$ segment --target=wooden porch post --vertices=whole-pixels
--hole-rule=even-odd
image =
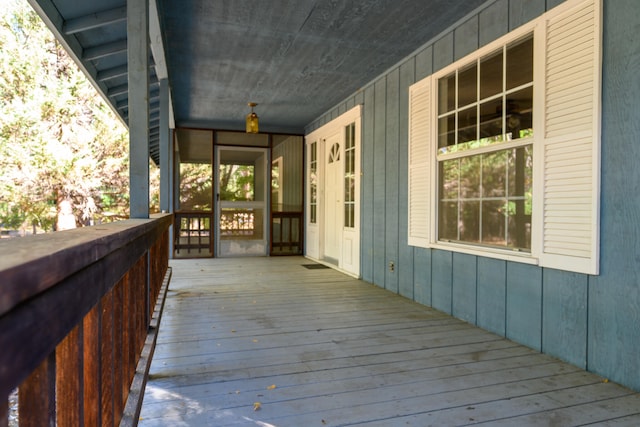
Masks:
[[[130,218],[149,218],[149,37],[149,0],[127,0],[127,35],[129,114],[130,154]]]
[[[171,200],[171,161],[172,151],[170,136],[169,109],[169,90],[168,79],[160,79],[160,129],[159,144],[160,166],[160,210],[168,213],[173,212]]]
[[[173,205],[173,191],[172,189],[173,181],[172,177],[174,164],[173,159],[173,147],[171,135],[169,112],[170,106],[169,86],[167,77],[159,80],[160,86],[160,121],[159,130],[160,182],[160,211],[170,213],[174,212]],[[173,227],[169,227],[169,257],[172,258],[173,250]]]

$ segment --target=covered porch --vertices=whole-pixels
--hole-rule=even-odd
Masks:
[[[640,395],[607,380],[412,301],[300,257],[252,258],[248,269],[246,259],[172,260],[172,274],[154,358],[150,370],[139,425],[144,426],[317,426],[464,425],[488,423],[492,425],[638,425],[640,421]]]

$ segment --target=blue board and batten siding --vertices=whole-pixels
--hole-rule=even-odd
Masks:
[[[637,76],[640,65],[640,7],[637,0],[604,0],[603,24],[602,147],[600,276],[593,276],[444,251],[410,247],[407,243],[407,168],[408,90],[409,86],[560,4],[562,0],[496,0],[488,3],[415,53],[310,125],[308,131],[318,128],[355,104],[363,104],[362,169],[361,275],[364,280],[445,312],[633,388],[640,391],[640,209],[640,80]],[[389,269],[389,262],[394,262],[394,272]]]

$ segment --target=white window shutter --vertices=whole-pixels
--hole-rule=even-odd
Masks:
[[[558,13],[549,13],[545,23],[544,113],[543,148],[543,207],[541,252],[539,260],[541,266],[590,274],[598,274],[599,262],[600,139],[601,31],[601,6],[599,0],[567,2],[566,7],[558,7]]]
[[[430,213],[431,199],[430,190],[431,140],[431,77],[428,77],[411,86],[409,90],[409,130],[408,153],[408,245],[428,248],[430,241]]]

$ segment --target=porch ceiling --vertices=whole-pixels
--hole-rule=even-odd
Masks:
[[[153,58],[151,81],[150,156],[158,162],[158,79],[168,75],[172,102],[172,116],[176,126],[201,127],[234,130],[243,129],[249,101],[256,102],[262,132],[302,133],[307,124],[388,69],[487,0],[370,0],[363,2],[344,0],[272,0],[259,2],[246,0],[156,0],[151,0],[150,26]],[[126,0],[29,0],[81,66],[126,124],[128,119],[128,104],[126,34]]]

